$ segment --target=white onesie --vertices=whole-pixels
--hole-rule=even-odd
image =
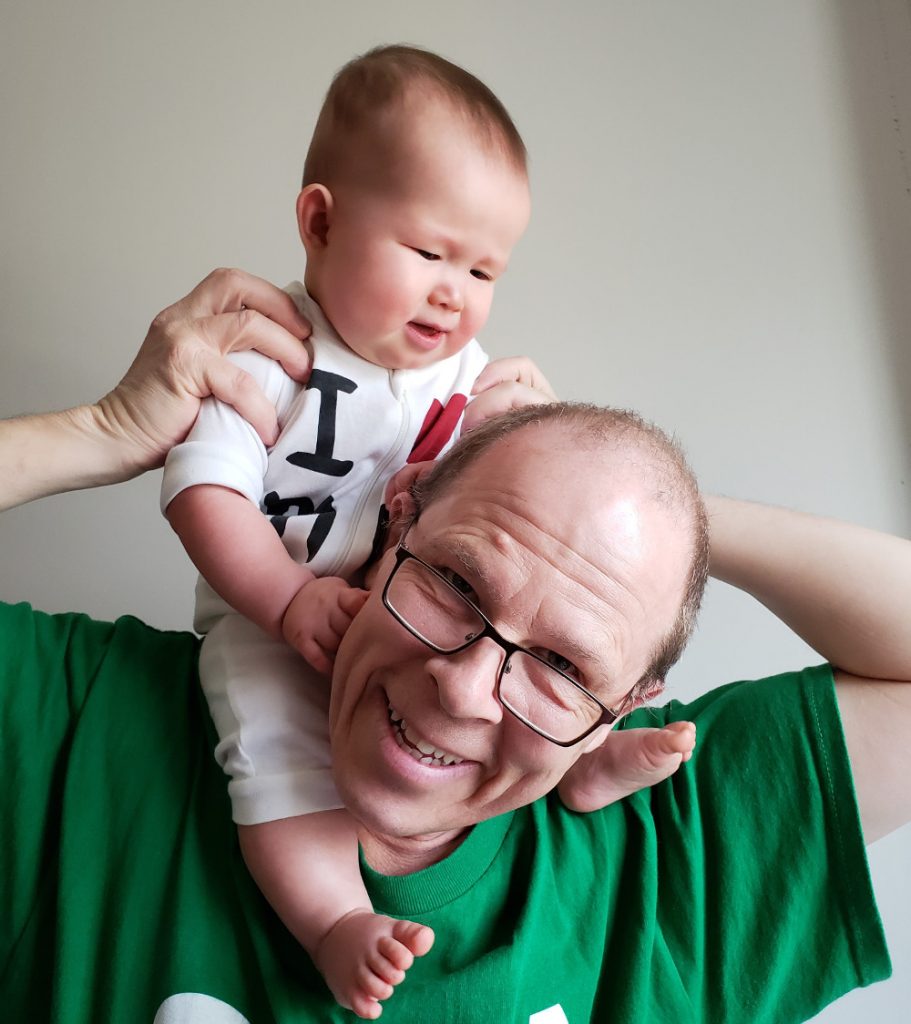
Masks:
[[[252,427],[227,405],[207,398],[189,435],[167,457],[161,495],[162,511],[183,489],[200,484],[218,484],[243,494],[270,518],[291,556],[319,576],[340,576],[353,582],[373,550],[386,482],[406,463],[433,459],[453,444],[472,385],[488,360],[475,340],[451,357],[418,370],[389,370],[363,360],[344,345],[299,282],[286,289],[311,325],[312,372],[307,384],[296,383],[277,363],[254,352],[234,354],[231,359],[253,375],[277,411],[280,436],[268,451]],[[252,824],[341,806],[331,779],[328,744],[329,683],[288,646],[272,638],[237,613],[200,577],[197,585],[195,629],[206,634],[200,658],[200,676],[219,737],[216,758],[229,777],[234,820],[239,824]]]

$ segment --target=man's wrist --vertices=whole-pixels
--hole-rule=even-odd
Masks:
[[[0,507],[6,508],[52,494],[104,485],[127,479],[141,471],[139,460],[125,458],[125,445],[108,429],[98,406],[84,405],[61,411],[20,417],[0,423],[0,465],[3,469],[4,492],[0,497]]]

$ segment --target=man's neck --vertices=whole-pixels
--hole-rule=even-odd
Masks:
[[[382,874],[394,876],[410,874],[428,867],[446,858],[462,843],[469,833],[470,829],[412,837],[397,837],[381,835],[361,826],[359,837],[366,861],[376,871]]]

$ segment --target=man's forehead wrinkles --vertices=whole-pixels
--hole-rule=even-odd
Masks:
[[[609,551],[605,545],[599,545],[599,551],[611,562],[610,569],[601,566],[522,513],[513,509],[503,519],[500,529],[524,549],[528,556],[541,560],[561,574],[599,597],[603,597],[599,586],[604,586],[605,596],[618,589],[628,593],[630,589],[616,571],[628,568],[628,561],[619,550]],[[528,529],[534,536],[544,540],[544,544],[536,546],[519,536],[515,527],[517,523]],[[594,586],[591,580],[586,578],[586,574],[593,575],[599,584]],[[503,551],[505,546],[501,540],[497,545]]]
[[[614,607],[630,593],[641,606],[641,599],[627,583],[629,564],[619,551],[605,552],[612,565],[604,569],[516,509],[491,508],[478,511],[478,518],[451,540],[454,553],[467,572],[480,582],[494,598],[502,588],[496,555],[506,556],[521,572],[522,580],[512,582],[525,590],[533,577],[535,560],[553,569],[561,579],[537,596],[535,614],[526,627],[539,642],[545,641],[560,653],[596,674],[602,690],[611,686],[615,673],[619,639],[609,625],[614,617]],[[544,543],[534,543],[539,537]]]
[[[559,580],[546,582],[551,593],[560,592],[560,600],[584,612],[593,634],[601,635],[598,625],[613,617],[612,608],[632,596],[640,607],[643,599],[635,586],[635,559],[631,560],[624,545],[611,537],[600,537],[594,525],[583,540],[592,551],[591,555],[582,553],[553,532],[547,523],[542,526],[538,509],[519,488],[484,485],[473,489],[470,509],[457,509],[437,526],[439,537],[472,577],[480,582],[492,597],[517,585],[525,587],[535,574],[535,566],[552,568]],[[576,642],[577,654],[585,653],[584,646]],[[554,615],[551,626],[561,617]],[[510,579],[503,578],[504,569]],[[564,627],[568,639],[573,639]]]

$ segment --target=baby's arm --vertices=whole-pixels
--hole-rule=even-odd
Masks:
[[[166,515],[200,573],[226,602],[272,637],[289,641],[318,671],[328,672],[342,633],[365,598],[363,592],[350,588],[342,579],[330,578],[318,580],[309,569],[296,563],[285,548],[268,518],[246,497],[228,488],[214,485],[197,485],[181,491],[168,505]]]

